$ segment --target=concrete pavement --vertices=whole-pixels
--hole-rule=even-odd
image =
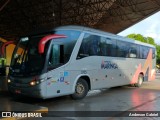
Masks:
[[[160,118],[160,117],[123,117],[123,116],[124,112],[133,111],[137,112],[140,111],[160,111],[160,74],[158,74],[155,81],[147,82],[143,83],[143,85],[141,88],[137,88],[128,86],[117,87],[108,89],[98,90],[91,91],[85,99],[76,101],[71,99],[69,96],[67,96],[43,100],[31,98],[27,98],[27,97],[19,99],[15,99],[11,98],[8,94],[4,93],[5,94],[0,94],[0,100],[5,101],[9,105],[8,103],[13,102],[19,106],[23,109],[22,104],[25,104],[31,106],[43,106],[47,108],[48,108],[49,113],[54,115],[54,111],[66,111],[68,114],[68,116],[59,117],[55,117],[53,118],[57,120],[61,119],[64,120],[69,120],[73,119],[78,120],[95,120],[99,119],[104,120],[159,120]],[[122,117],[96,117],[96,113],[94,117],[83,117],[77,116],[79,117],[70,116],[69,114],[74,111],[106,111],[110,112],[113,111],[119,111],[122,116]],[[41,120],[49,120],[53,119],[52,117],[47,117],[43,118],[38,118]],[[2,109],[4,109],[11,110],[10,107],[3,108],[6,106],[4,105]],[[30,119],[31,120],[35,120],[35,118],[25,118],[26,120]],[[87,115],[87,112],[83,112],[86,113]],[[67,111],[72,111],[70,112]]]

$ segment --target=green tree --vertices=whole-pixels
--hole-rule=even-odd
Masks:
[[[155,46],[156,45],[154,39],[151,37],[146,37],[146,40],[148,44],[151,44]]]
[[[140,34],[130,34],[126,36],[129,38],[131,38],[142,42],[146,42],[145,38]]]
[[[156,45],[157,57],[157,64],[160,64],[160,45]]]

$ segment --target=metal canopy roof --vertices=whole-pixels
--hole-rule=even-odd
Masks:
[[[114,33],[118,33],[132,25],[149,16],[156,12],[160,10],[160,0],[0,0],[0,36],[8,40],[15,40],[19,36],[27,34],[31,31],[36,31],[40,29],[50,29],[57,26],[64,25],[81,25],[95,28]]]

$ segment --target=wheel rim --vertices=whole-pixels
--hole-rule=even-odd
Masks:
[[[143,81],[141,76],[139,79],[139,84],[141,85]]]
[[[76,93],[78,94],[82,94],[83,93],[85,89],[83,85],[79,83],[78,82],[76,89]]]

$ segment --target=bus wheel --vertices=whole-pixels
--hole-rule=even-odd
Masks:
[[[75,89],[75,93],[71,95],[72,98],[76,100],[83,99],[87,94],[89,89],[88,84],[86,81],[87,80],[85,80],[81,78],[80,78],[76,84]]]
[[[141,86],[143,82],[143,75],[141,73],[138,78],[138,81],[135,85],[135,87],[141,87]]]

